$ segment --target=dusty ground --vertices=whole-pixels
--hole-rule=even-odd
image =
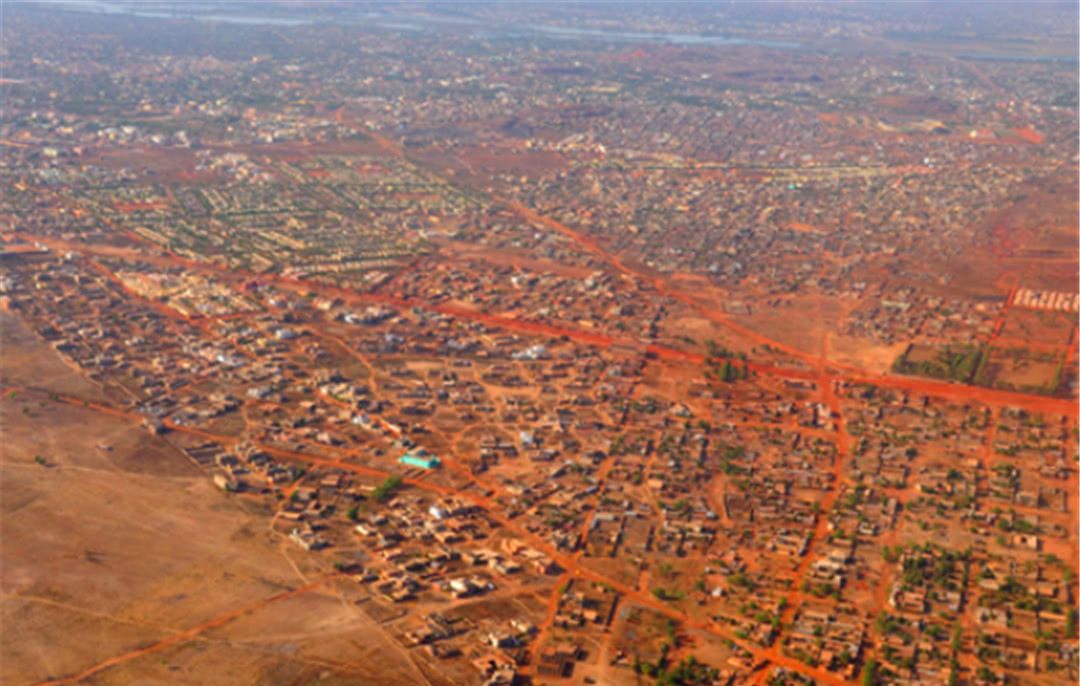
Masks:
[[[106,398],[98,387],[75,372],[74,367],[67,366],[60,357],[26,327],[16,315],[0,310],[0,359],[0,386],[34,386],[48,389],[54,392],[70,394],[89,399],[105,400]]]
[[[875,345],[865,340],[849,336],[834,335],[829,337],[829,358],[840,363],[862,368],[875,373],[887,373],[895,359],[902,353],[907,345],[906,341],[890,345]]]
[[[988,353],[989,357],[985,362],[979,382],[995,388],[1018,389],[1033,393],[1038,392],[1051,393],[1057,390],[1060,381],[1059,370],[1063,364],[1065,351],[1056,352],[1050,351],[1040,352],[1024,349],[992,347]]]
[[[838,323],[845,314],[844,305],[837,300],[823,296],[806,296],[798,295],[780,307],[754,306],[750,315],[741,315],[735,318],[741,324],[769,338],[813,356],[820,356],[825,350],[826,334],[838,329]]]
[[[344,600],[338,593],[353,591],[353,583],[334,579],[287,597],[274,597],[320,580],[320,574],[295,568],[288,558],[300,558],[297,550],[267,529],[268,518],[248,501],[224,495],[173,446],[126,421],[51,402],[43,394],[5,393],[0,403],[4,442],[0,457],[0,622],[20,629],[0,635],[0,683],[18,685],[80,674],[106,664],[83,683],[186,683],[190,684],[347,683],[364,684],[423,683],[422,675],[351,598]],[[4,351],[0,372],[5,385],[34,382],[36,386],[89,396],[94,389],[68,369],[54,354],[4,317]]]
[[[1036,288],[1070,291],[1076,287],[1078,261],[1076,221],[1062,223],[1062,217],[1077,217],[1076,178],[1075,170],[1052,172],[1042,179],[1017,189],[1013,204],[991,213],[976,228],[976,240],[968,249],[939,269],[948,279],[948,292],[961,295],[1001,295],[1014,285]]]
[[[1000,334],[1001,338],[1053,345],[1063,345],[1070,342],[1077,323],[1076,314],[1056,311],[1042,311],[1013,306],[1007,311]]]

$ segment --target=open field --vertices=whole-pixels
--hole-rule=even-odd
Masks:
[[[379,632],[359,609],[332,594],[332,586],[302,594],[276,605],[265,600],[310,582],[302,578],[266,525],[267,515],[256,503],[220,493],[178,449],[127,420],[109,418],[75,407],[37,401],[17,394],[4,396],[0,404],[5,443],[0,462],[0,508],[3,514],[0,612],[6,626],[20,626],[19,632],[6,631],[0,642],[0,682],[24,685],[80,673],[115,656],[128,657],[94,676],[95,683],[130,683],[138,680],[190,684],[293,683],[327,674],[329,683],[367,683],[378,674],[381,683],[416,683],[416,675],[408,660],[379,645]],[[49,351],[5,325],[8,335],[2,371],[5,384],[21,379],[28,369],[51,388],[90,390]],[[138,651],[246,607],[237,620],[139,656]],[[380,659],[363,658],[377,651]]]
[[[990,349],[973,380],[981,385],[1008,390],[1019,390],[1024,392],[1052,394],[1058,391],[1063,379],[1065,351],[1040,352],[1019,348],[1002,348],[994,346]]]
[[[91,399],[105,400],[106,396],[98,386],[77,373],[52,351],[15,315],[0,311],[0,348],[3,352],[0,368],[0,383],[4,386],[35,386],[59,393],[72,393]]]

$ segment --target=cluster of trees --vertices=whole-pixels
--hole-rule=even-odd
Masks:
[[[744,363],[748,359],[744,353],[737,353],[718,345],[712,340],[705,340],[706,354],[706,376],[710,378],[717,378],[726,383],[730,383],[742,379],[748,378],[750,373],[745,364],[733,363],[732,360],[737,360]]]
[[[677,589],[668,589],[660,587],[653,590],[654,596],[663,601],[677,601],[682,599],[685,597],[685,593],[681,590]]]
[[[689,656],[673,666],[667,666],[667,653],[671,646],[665,643],[661,656],[656,664],[636,660],[633,667],[635,672],[646,676],[655,677],[655,686],[703,686],[714,683],[719,677],[719,671],[714,668],[697,661],[695,657]]]
[[[966,382],[971,379],[983,358],[983,349],[975,344],[956,347],[948,347],[939,351],[933,359],[914,361],[910,359],[911,351],[910,349],[895,361],[892,368],[893,372],[948,380]]]
[[[747,358],[745,353],[740,353],[724,348],[711,339],[706,339],[704,343],[708,357],[712,358],[733,359],[737,358],[745,361]]]
[[[372,496],[377,502],[385,502],[393,495],[402,484],[402,478],[397,475],[390,475],[374,489]]]
[[[719,378],[726,383],[730,383],[741,379],[745,379],[749,377],[749,370],[745,365],[738,366],[734,365],[729,361],[725,361],[720,368],[719,374]]]
[[[870,658],[865,663],[863,667],[860,679],[861,686],[876,686],[880,683],[879,666],[876,659]]]

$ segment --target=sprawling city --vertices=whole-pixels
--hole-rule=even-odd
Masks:
[[[1077,3],[494,3],[72,1],[0,3],[0,683],[21,686],[150,684],[747,686],[1062,685],[1078,682],[1078,497],[1078,8]]]

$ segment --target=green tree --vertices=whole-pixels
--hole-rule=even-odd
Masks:
[[[397,475],[389,475],[382,483],[377,486],[373,492],[373,497],[377,502],[386,502],[402,484],[402,478]]]
[[[876,659],[870,658],[865,663],[862,670],[860,680],[861,686],[877,686],[879,682],[878,665]]]

